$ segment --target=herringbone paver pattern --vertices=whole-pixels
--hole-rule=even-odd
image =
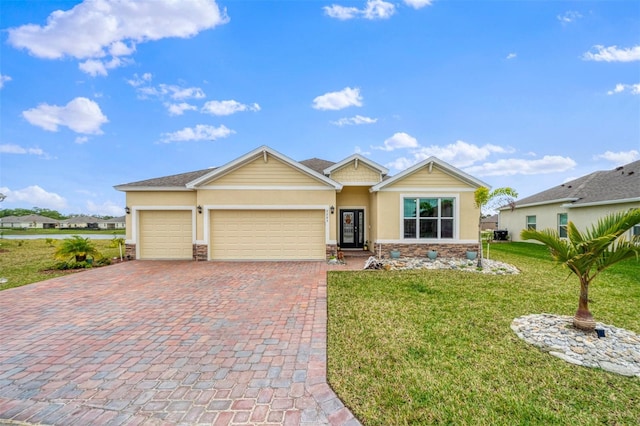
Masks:
[[[359,424],[326,384],[326,266],[323,262],[241,263],[195,262],[151,262],[135,261],[75,274],[5,291],[0,294],[0,419],[57,425],[266,424]]]

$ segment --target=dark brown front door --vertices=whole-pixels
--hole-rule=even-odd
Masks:
[[[364,248],[364,233],[365,229],[364,224],[364,210],[358,209],[340,209],[340,248]]]

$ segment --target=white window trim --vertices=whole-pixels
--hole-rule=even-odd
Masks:
[[[431,243],[438,242],[442,243],[457,242],[459,238],[460,216],[460,203],[459,194],[453,193],[439,193],[435,194],[431,193],[401,193],[399,202],[400,204],[399,213],[399,235],[401,243],[406,243],[410,242],[417,243]],[[404,198],[454,198],[454,219],[453,238],[404,238]]]

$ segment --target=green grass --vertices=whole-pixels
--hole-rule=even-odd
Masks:
[[[640,379],[624,377],[603,371],[574,366],[542,352],[518,338],[510,328],[513,318],[528,314],[547,312],[573,316],[578,302],[578,280],[551,262],[544,246],[521,243],[491,244],[491,258],[508,262],[519,267],[523,273],[516,276],[498,276],[466,273],[462,271],[393,271],[331,272],[328,281],[328,380],[341,399],[365,425],[445,424],[466,425],[621,425],[640,424]],[[640,333],[640,263],[627,261],[602,274],[592,286],[590,308],[596,320]]]
[[[16,287],[71,273],[68,271],[50,270],[57,261],[54,257],[56,246],[63,240],[43,239],[30,240],[0,239],[0,278],[7,278],[7,282],[0,285],[0,290]],[[111,240],[91,240],[104,257],[112,258],[119,256],[119,249],[110,247]]]

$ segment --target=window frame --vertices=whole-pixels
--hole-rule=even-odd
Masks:
[[[526,216],[525,217],[525,226],[527,230],[534,230],[534,232],[537,228],[537,216],[535,215],[528,215]],[[533,218],[533,221],[530,221],[530,218]]]
[[[559,238],[566,238],[568,237],[568,233],[567,226],[569,221],[568,217],[568,213],[558,213],[557,216],[557,230]],[[561,218],[564,217],[565,220],[565,224],[561,223]],[[564,236],[562,231],[564,228]]]
[[[418,194],[400,194],[400,240],[408,242],[443,241],[455,241],[458,239],[460,218],[460,199],[458,194],[427,194],[422,193]],[[431,217],[420,216],[420,199],[426,200],[429,199],[437,199],[437,216]],[[437,237],[420,237],[420,224],[421,220],[435,220]],[[407,199],[412,199],[416,200],[415,209],[415,216],[405,216],[405,203]],[[453,204],[452,209],[451,216],[442,216],[442,200],[451,200]],[[405,220],[415,220],[414,237],[407,237],[405,233]],[[451,220],[451,237],[442,237],[442,229],[443,220]]]

